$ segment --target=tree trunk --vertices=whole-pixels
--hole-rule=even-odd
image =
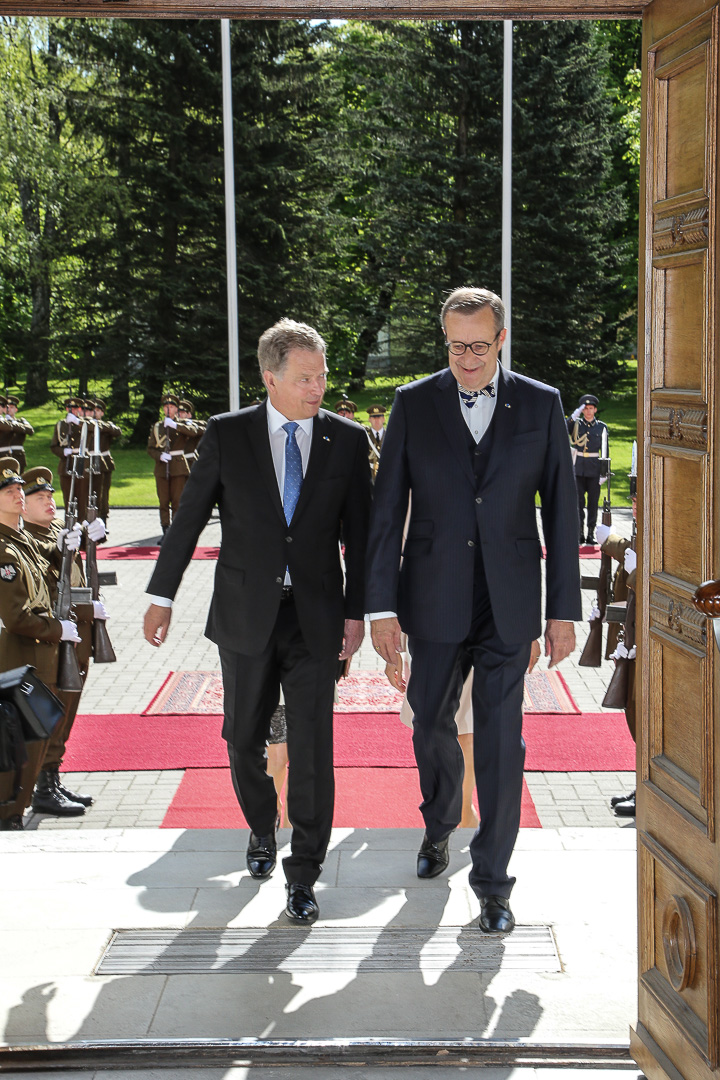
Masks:
[[[349,390],[354,391],[364,389],[369,356],[377,341],[379,332],[387,321],[395,289],[395,282],[390,282],[381,287],[376,305],[366,320],[357,340],[350,371]]]
[[[467,219],[467,209],[466,202],[468,181],[467,174],[468,141],[469,123],[469,94],[467,82],[467,57],[466,52],[469,47],[470,28],[460,22],[460,54],[459,58],[460,88],[457,106],[456,163],[453,190],[453,220],[457,227],[449,250],[448,259],[449,282],[453,289],[463,284],[465,257],[465,247],[464,238]]]

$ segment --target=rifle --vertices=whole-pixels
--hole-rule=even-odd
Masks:
[[[607,708],[625,709],[627,704],[629,685],[629,665],[635,661],[628,656],[635,643],[635,613],[636,597],[635,590],[631,589],[628,596],[626,618],[624,626],[619,638],[618,645],[623,644],[626,656],[615,656],[615,668],[601,706]],[[630,547],[635,550],[635,537],[633,536]]]
[[[84,688],[74,642],[60,641],[59,648],[58,687],[62,691],[80,693]],[[58,584],[58,593],[54,611],[55,617],[61,620],[71,619],[72,609],[72,591],[71,578],[75,552],[68,549],[65,539],[63,539],[62,558]],[[65,528],[72,532],[77,520],[77,498],[75,494],[76,480],[83,478],[87,429],[84,424],[81,434],[79,454],[73,457],[71,484],[68,503],[65,509]]]
[[[612,580],[612,560],[610,555],[601,551],[600,569],[597,584],[597,593],[594,609],[598,610],[599,614],[590,620],[590,629],[585,646],[578,662],[579,666],[593,667],[600,668],[602,661],[602,647],[603,625],[605,618],[607,605],[611,596]],[[603,525],[612,526],[612,520],[610,481],[611,475],[609,458],[603,458],[607,463],[607,493],[604,499],[601,521]]]
[[[116,663],[116,655],[110,640],[105,621],[101,619],[94,619],[92,625],[92,640],[93,658],[95,663]],[[88,524],[98,517],[97,495],[94,489],[93,477],[100,472],[99,426],[94,420],[94,448],[90,455],[89,488],[86,517]],[[100,587],[97,565],[97,544],[86,533],[86,577],[93,601],[99,600]]]

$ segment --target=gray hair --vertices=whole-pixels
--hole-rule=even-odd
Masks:
[[[447,313],[456,312],[467,314],[480,310],[489,306],[493,314],[495,329],[498,334],[505,327],[505,309],[502,299],[495,293],[487,289],[472,287],[463,287],[455,290],[448,296],[443,305],[440,317],[441,324],[444,332]]]
[[[268,371],[281,378],[290,351],[295,348],[326,354],[326,343],[317,331],[309,325],[286,318],[282,318],[261,335],[258,345],[258,360],[261,373]]]

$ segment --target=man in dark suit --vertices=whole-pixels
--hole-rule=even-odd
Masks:
[[[474,757],[481,824],[471,843],[471,885],[481,903],[480,927],[487,932],[508,932],[515,924],[508,900],[515,880],[506,874],[519,826],[524,756],[522,733],[523,675],[529,663],[531,644],[541,631],[541,550],[536,521],[535,494],[540,493],[546,547],[546,653],[554,666],[575,648],[573,620],[581,618],[576,499],[571,457],[559,393],[553,388],[502,369],[497,358],[506,335],[502,300],[486,289],[458,289],[447,298],[441,317],[450,364],[444,371],[397,389],[376,480],[367,565],[367,596],[374,646],[389,664],[400,665],[401,628],[408,636],[413,668],[408,686],[426,832],[418,857],[418,876],[434,877],[448,866],[448,839],[461,817],[463,762],[454,721],[465,676],[473,666]],[[411,509],[404,548],[402,539],[409,500]]]
[[[285,915],[294,923],[309,924],[318,917],[313,887],[320,873],[330,837],[334,802],[332,714],[337,662],[357,651],[364,633],[364,566],[370,496],[366,435],[360,426],[320,409],[326,384],[325,342],[312,327],[284,318],[261,336],[258,351],[260,369],[269,395],[266,403],[210,419],[179,510],[170,527],[147,591],[154,600],[145,617],[145,638],[159,646],[168,632],[171,601],[215,503],[220,508],[222,539],[206,633],[219,647],[225,695],[223,735],[227,743],[235,791],[251,831],[247,854],[248,869],[254,877],[266,878],[275,867],[277,799],[273,782],[266,769],[266,744],[281,685],[285,701],[289,758],[288,811],[293,827],[290,856],[283,861],[289,896]],[[339,545],[341,525],[345,544],[345,583]]]

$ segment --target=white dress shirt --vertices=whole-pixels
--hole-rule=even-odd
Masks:
[[[283,500],[285,471],[285,449],[288,436],[282,425],[288,423],[288,419],[276,409],[268,399],[266,404],[270,447],[281,500]],[[301,456],[303,477],[306,475],[312,440],[313,417],[296,421],[298,426],[294,433]],[[150,595],[150,602],[158,606],[172,607],[171,599]],[[290,574],[286,572],[284,584],[291,585]]]
[[[495,393],[494,397],[481,395],[476,398],[472,408],[468,407],[464,400],[460,397],[461,412],[476,444],[480,441],[488,429],[494,413],[497,397],[497,391],[499,375],[499,365],[496,364],[495,374],[488,385],[492,385]]]

